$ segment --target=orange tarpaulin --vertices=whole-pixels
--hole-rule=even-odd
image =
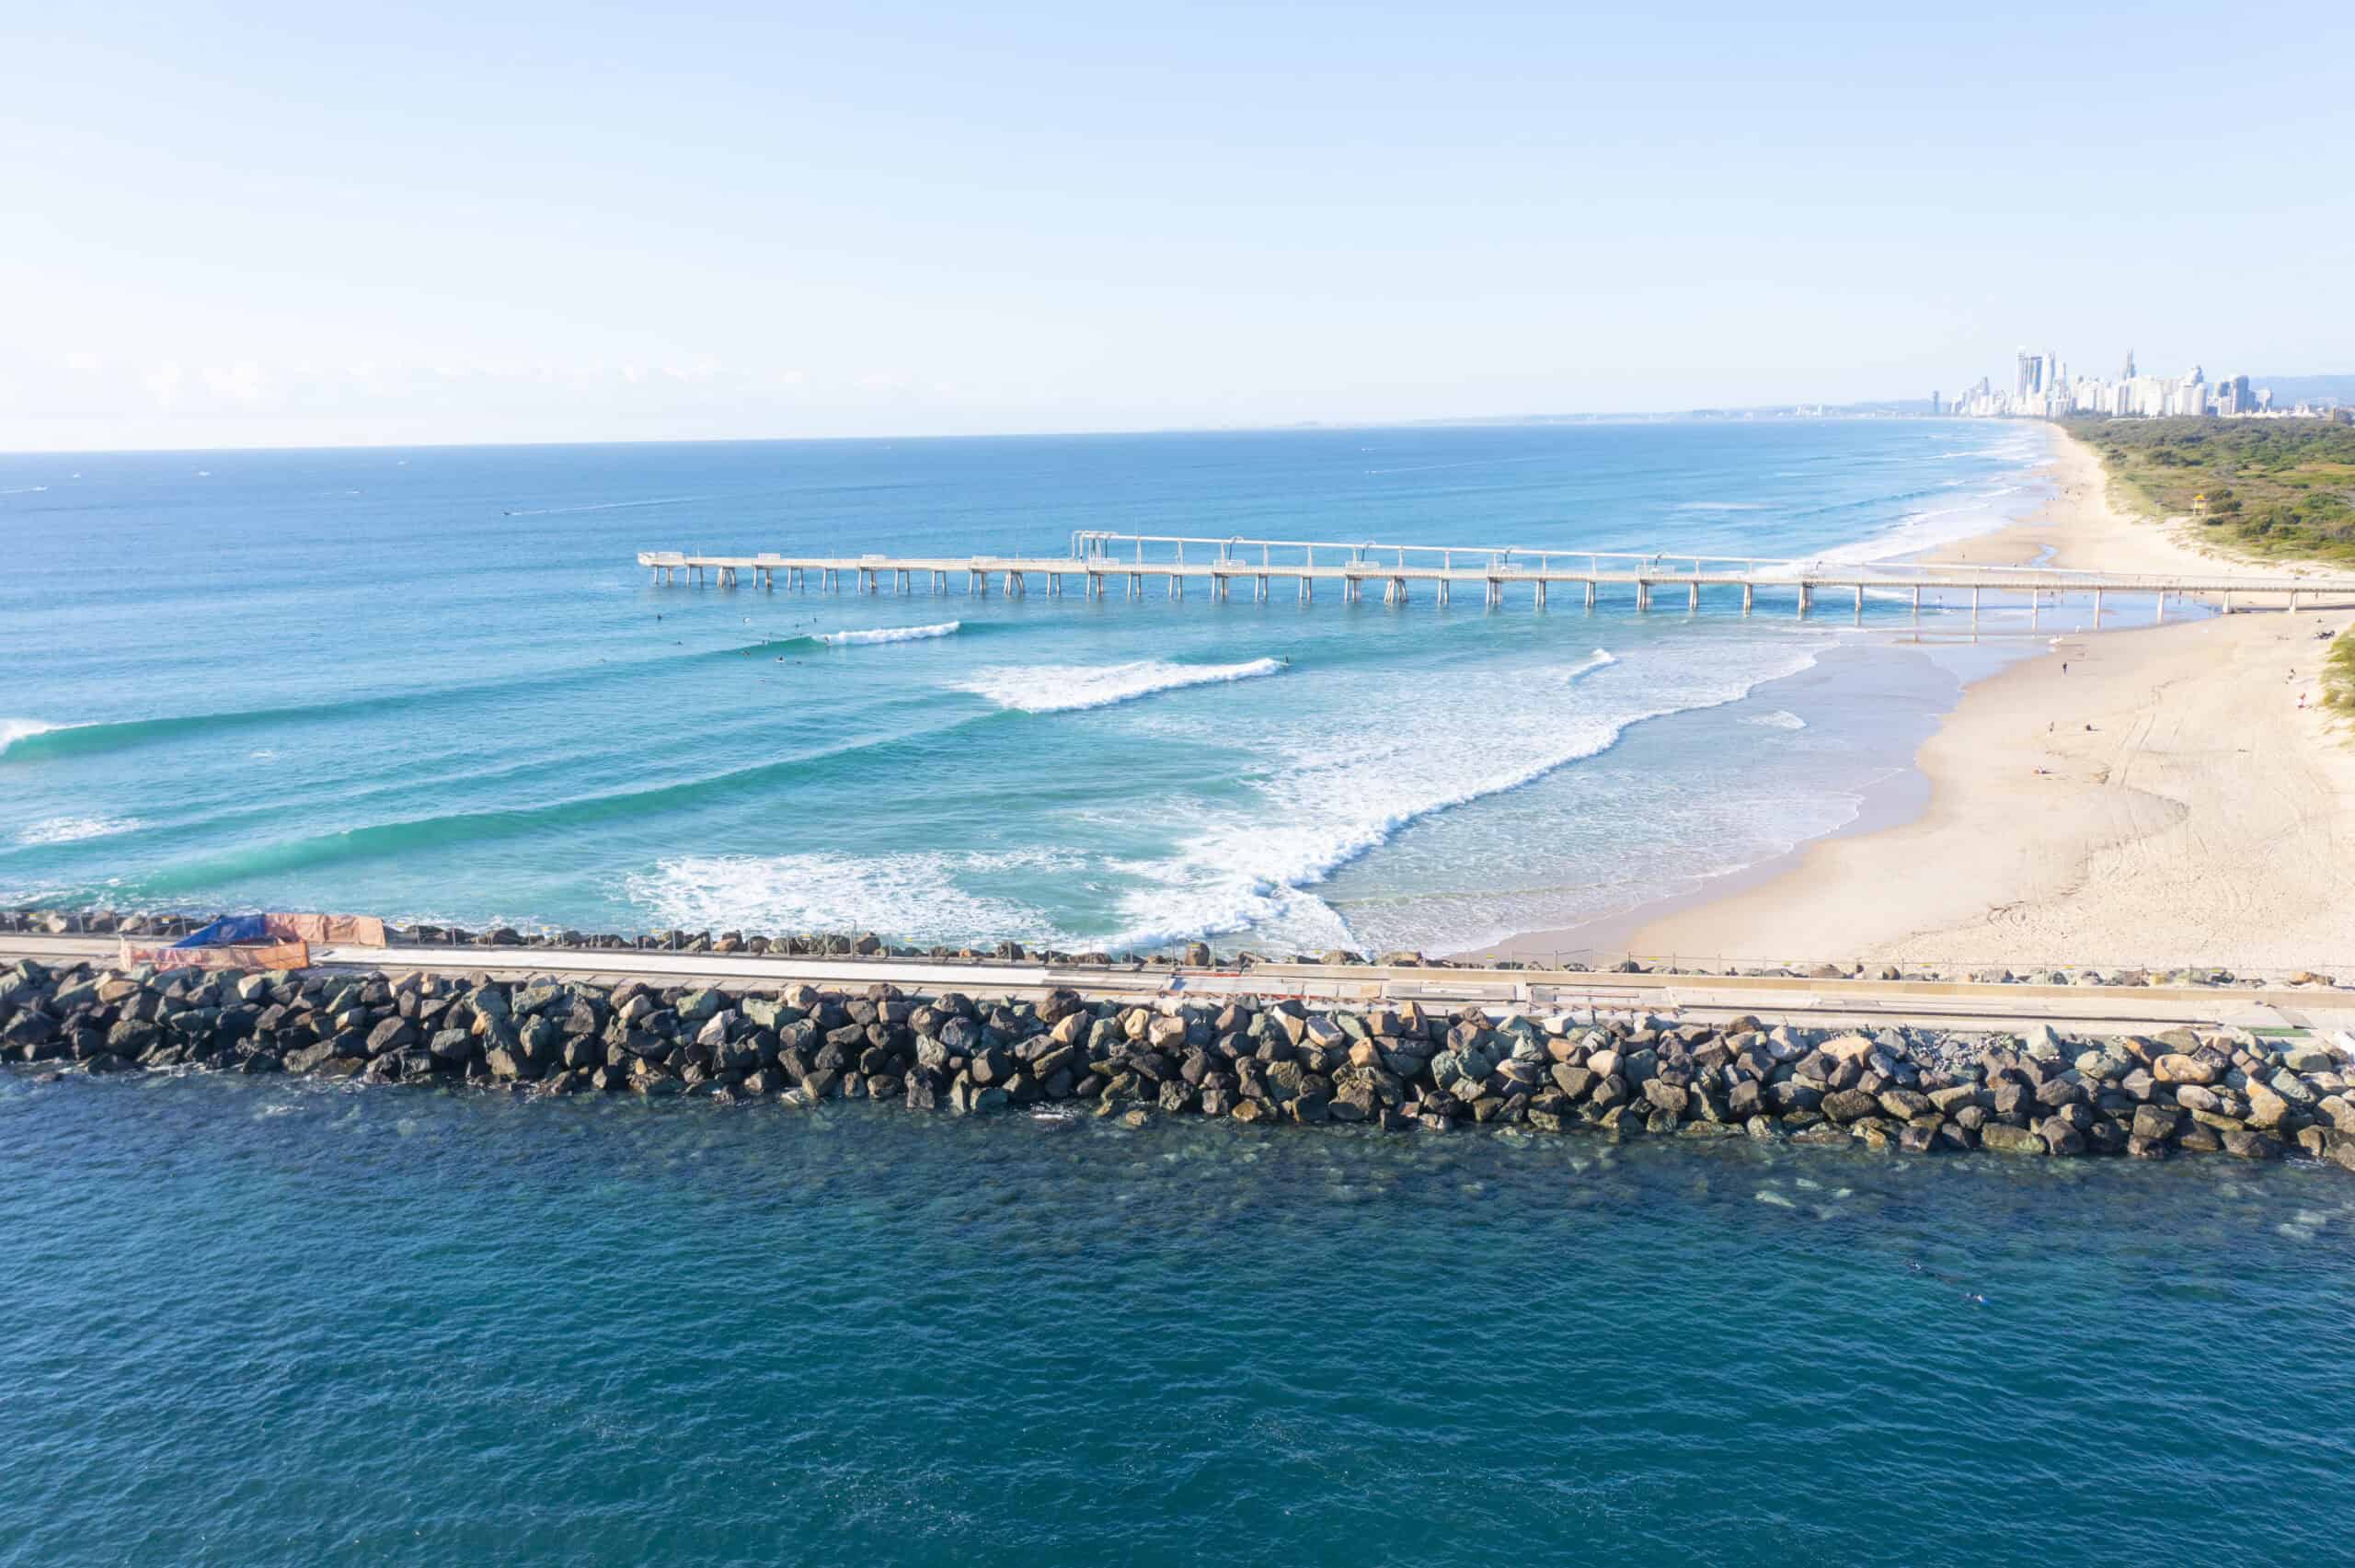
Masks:
[[[135,944],[127,938],[121,942],[121,962],[126,966],[146,964],[164,968],[190,967],[213,969],[262,970],[290,970],[308,967],[310,960],[307,944],[298,941],[186,948],[162,944]]]
[[[355,944],[380,947],[387,944],[383,922],[377,917],[362,916],[283,913],[270,913],[264,917],[271,936],[318,944]]]

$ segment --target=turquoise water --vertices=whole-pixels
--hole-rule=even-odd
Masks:
[[[818,1115],[682,1103],[527,1102],[237,1078],[71,1079],[46,1084],[0,1074],[0,1233],[13,1324],[0,1379],[0,1561],[19,1564],[767,1562],[1441,1563],[1571,1558],[1663,1563],[2328,1561],[2350,1521],[2340,1379],[2355,1282],[2355,1183],[2317,1167],[1942,1159],[1714,1144],[1265,1132],[1222,1124],[960,1122],[847,1104]]]
[[[327,907],[411,918],[606,928],[873,929],[901,939],[1148,944],[1211,933],[1272,947],[1454,948],[1603,918],[1773,855],[1846,822],[1971,671],[1967,650],[1882,647],[1902,607],[1817,616],[1597,609],[1229,601],[825,596],[651,587],[638,549],[1063,553],[1076,527],[1553,548],[1886,556],[1999,523],[2035,501],[2039,432],[1933,420],[1305,431],[1087,438],[0,458],[0,902],[100,900],[125,907]]]

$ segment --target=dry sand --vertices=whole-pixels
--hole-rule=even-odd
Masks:
[[[2316,703],[2324,631],[2345,628],[2355,610],[2338,605],[2292,615],[2270,610],[2077,636],[1974,685],[1917,758],[1931,790],[1919,820],[1809,844],[1782,875],[1659,917],[1635,930],[1630,952],[1757,961],[1904,962],[1951,965],[2355,968],[2355,749]],[[2150,571],[2215,569],[2180,522],[2172,526],[2112,509],[2097,458],[2056,429],[2051,475],[2059,495],[2031,521],[1938,552],[1938,559],[2023,563],[2051,548],[2053,565]],[[1581,944],[1576,933],[1541,933],[1499,946],[1537,954]]]

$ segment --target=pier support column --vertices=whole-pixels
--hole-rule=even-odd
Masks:
[[[1742,614],[1747,617],[1752,612],[1754,595],[1754,585],[1746,581],[1742,586]]]
[[[2287,612],[2293,615],[2298,612],[2298,591],[2293,589],[2289,592],[2287,600]]]
[[[1178,600],[1184,598],[1184,583],[1182,575],[1174,572],[1168,575],[1167,585],[1167,597],[1172,600]]]
[[[1436,594],[1436,603],[1442,608],[1451,603],[1450,582],[1446,578],[1442,578],[1438,580]]]
[[[2164,621],[2166,596],[2165,590],[2161,590],[2154,598],[2154,624],[2163,624]]]
[[[1811,585],[1801,583],[1798,589],[1798,616],[1803,619],[1809,614],[1811,609]]]
[[[2223,596],[2223,613],[2229,615],[2234,612],[2233,597],[2232,591],[2228,589]]]
[[[1584,607],[1591,612],[1596,607],[1598,583],[1591,578],[1584,581]]]
[[[1298,579],[1298,601],[1304,604],[1313,602],[1313,579],[1304,573]]]
[[[1688,612],[1697,612],[1699,605],[1699,586],[1697,581],[1689,585]]]
[[[1534,608],[1542,609],[1545,607],[1547,602],[1548,586],[1546,580],[1541,578],[1534,584]]]
[[[2093,624],[2096,630],[2100,628],[2103,611],[2103,590],[2097,587],[2094,591]]]
[[[1861,625],[1863,601],[1863,587],[1859,584],[1855,587],[1854,615],[1854,624]]]
[[[1255,601],[1264,602],[1269,598],[1269,581],[1266,574],[1261,574],[1256,579]]]
[[[1644,612],[1650,609],[1651,600],[1651,585],[1647,581],[1639,579],[1637,583],[1637,608]]]
[[[1981,589],[1975,584],[1971,589],[1970,612],[1972,627],[1975,634],[1979,619]]]
[[[1921,604],[1921,588],[1917,585],[1912,589],[1912,618],[1914,624],[1918,625]]]

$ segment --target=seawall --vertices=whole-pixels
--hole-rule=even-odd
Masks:
[[[1475,1004],[1439,1013],[1412,1002],[1350,1009],[1260,997],[1090,1001],[1066,990],[1035,1000],[911,995],[885,981],[852,992],[797,984],[744,989],[364,973],[131,969],[24,960],[0,973],[0,1059],[39,1072],[224,1071],[534,1095],[617,1093],[813,1106],[834,1099],[962,1116],[1057,1106],[1143,1126],[1161,1117],[1203,1116],[1247,1123],[1335,1124],[1423,1137],[1465,1131],[1775,1139],[1930,1154],[1990,1151],[2012,1156],[2227,1154],[2246,1159],[2314,1158],[2355,1173],[2355,1102],[2338,1053],[2313,1044],[2279,1045],[2236,1028],[2177,1028],[2146,1036],[2070,1037],[2037,1023],[2012,1034],[1886,1028],[1862,1033],[1600,1017],[1577,1011],[1498,1016]]]

